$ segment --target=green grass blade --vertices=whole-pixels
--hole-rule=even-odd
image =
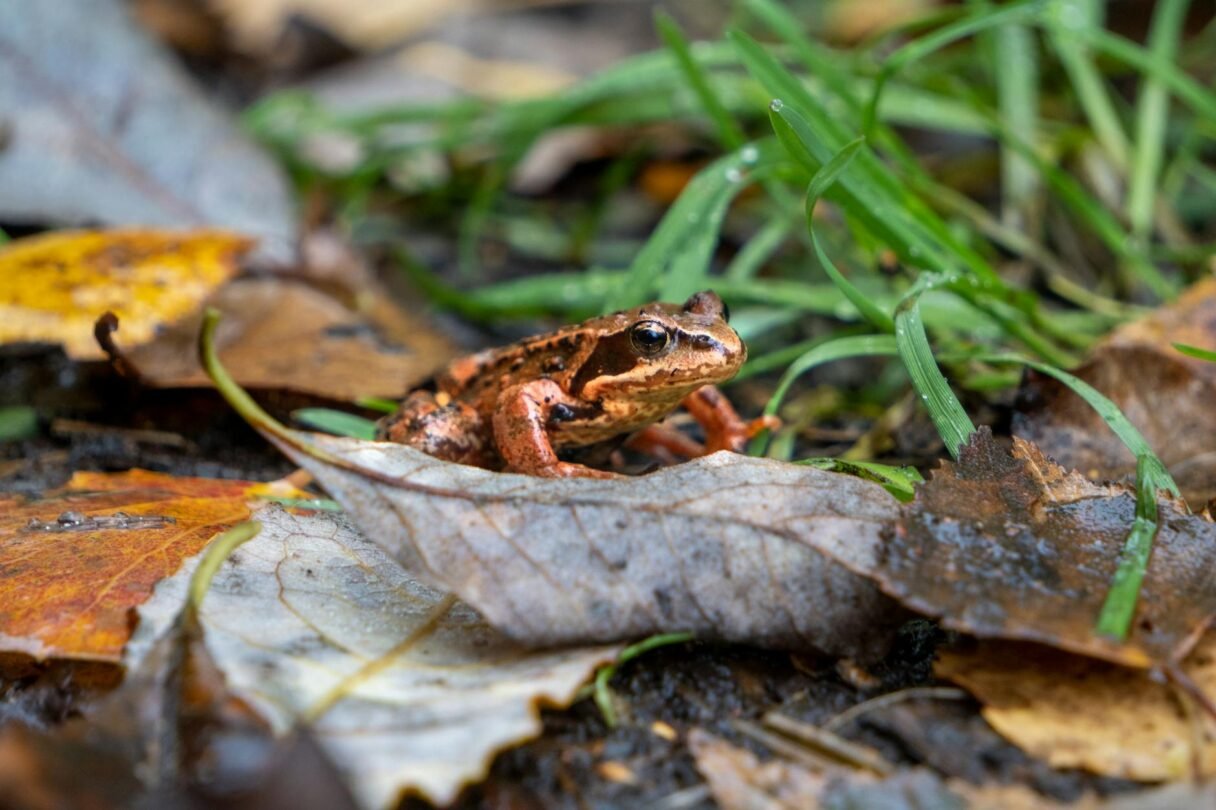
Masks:
[[[790,365],[782,376],[764,409],[764,415],[776,415],[791,386],[801,376],[817,366],[834,361],[853,357],[878,355],[895,356],[899,353],[893,336],[887,335],[861,335],[838,338],[822,343],[809,350]]]
[[[623,309],[649,300],[657,292],[664,300],[679,300],[705,286],[710,261],[718,241],[722,221],[733,198],[755,174],[781,162],[784,156],[772,141],[748,144],[716,161],[698,173],[686,187],[633,262],[623,282],[606,306],[607,310]]]
[[[792,229],[794,218],[786,216],[775,216],[768,219],[757,233],[749,239],[732,259],[724,272],[725,277],[738,281],[746,280],[755,276],[760,269],[780,248]]]
[[[925,482],[923,476],[913,467],[897,467],[874,462],[854,461],[830,457],[800,459],[795,463],[829,471],[848,474],[878,483],[901,502],[909,502],[915,497],[915,485]]]
[[[985,34],[985,41],[991,41],[992,71],[995,81],[1001,119],[1005,128],[1025,143],[1037,143],[1039,127],[1039,62],[1035,41],[1028,26],[1020,24],[1008,24]],[[1021,155],[1001,144],[1001,168],[1002,220],[1008,224],[1025,223],[1040,188],[1039,177],[1033,165]]]
[[[895,331],[892,319],[842,275],[822,249],[814,230],[814,210],[820,196],[833,185],[865,143],[865,139],[862,135],[845,146],[834,156],[812,177],[807,190],[805,206],[806,223],[816,255],[825,271],[847,299],[857,308],[860,314],[880,331],[889,333]]]
[[[914,39],[898,49],[886,59],[875,83],[865,110],[862,127],[862,132],[868,135],[873,133],[879,102],[884,88],[890,78],[907,65],[919,60],[960,39],[990,29],[1008,24],[1029,23],[1038,19],[1046,5],[1045,0],[1024,0],[1024,2],[1011,3],[996,10],[986,9],[968,15],[925,36]]]
[[[1216,350],[1211,350],[1180,343],[1172,343],[1173,347],[1178,351],[1183,354],[1190,357],[1211,362],[1216,362]]]
[[[14,406],[0,406],[0,443],[18,441],[35,438],[38,434],[39,428],[37,412],[32,406],[16,405]]]
[[[1216,94],[1188,75],[1172,62],[1157,58],[1142,47],[1122,37],[1100,28],[1078,28],[1071,31],[1094,50],[1137,69],[1164,85],[1185,104],[1192,108],[1199,115],[1209,120],[1216,120]]]
[[[1157,522],[1157,491],[1164,491],[1176,497],[1181,497],[1177,484],[1142,435],[1113,402],[1084,381],[1060,369],[1015,355],[1001,355],[984,355],[976,358],[985,362],[1024,364],[1065,384],[1096,411],[1137,460],[1137,502],[1135,518],[1121,556],[1120,563],[1095,628],[1097,632],[1122,639],[1126,637],[1148,561]]]
[[[1077,99],[1097,139],[1119,169],[1126,170],[1129,163],[1130,148],[1128,139],[1106,86],[1104,78],[1095,65],[1087,48],[1074,35],[1071,29],[1082,27],[1098,28],[1102,0],[1066,0],[1067,15],[1075,20],[1066,29],[1059,21],[1060,13],[1047,16],[1046,27],[1052,47],[1070,79]]]
[[[662,9],[656,9],[655,22],[658,33],[676,61],[686,81],[693,90],[705,111],[717,129],[719,140],[728,149],[739,149],[747,138],[739,125],[725,108],[711,86],[706,72],[694,59],[687,41],[675,20]]]
[[[919,281],[897,311],[895,318],[895,341],[901,358],[912,382],[927,410],[951,456],[957,458],[961,447],[976,429],[938,367],[931,350],[919,310],[919,294],[939,280],[930,280],[923,284]]]
[[[1144,242],[1152,230],[1154,204],[1157,196],[1157,182],[1163,159],[1163,150],[1168,119],[1169,91],[1161,79],[1150,76],[1144,82],[1137,101],[1135,138],[1127,200],[1127,216],[1134,238]],[[1148,39],[1150,56],[1156,63],[1173,63],[1190,0],[1161,0],[1154,13]]]
[[[399,401],[378,397],[360,397],[354,402],[359,407],[384,413],[392,413],[396,411],[399,405]]]
[[[827,189],[831,187],[849,165],[866,142],[865,136],[859,136],[845,145],[823,165],[817,173],[812,177],[806,193],[806,201],[809,215],[810,210]]]
[[[1137,467],[1136,498],[1135,517],[1121,553],[1118,565],[1095,626],[1096,633],[1124,640],[1129,633],[1139,595],[1149,562],[1152,547],[1158,526],[1157,496],[1158,492],[1156,477],[1148,468],[1148,457],[1139,457]]]
[[[324,408],[304,408],[292,411],[292,418],[297,422],[307,427],[336,435],[371,441],[375,439],[376,423],[365,418],[345,412]]]

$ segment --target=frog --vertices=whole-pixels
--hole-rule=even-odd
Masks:
[[[771,416],[745,422],[716,386],[734,377],[747,358],[747,348],[729,322],[729,311],[717,294],[709,290],[693,294],[682,304],[655,302],[593,318],[513,343],[456,359],[436,375],[434,389],[409,392],[396,412],[377,423],[378,440],[405,444],[440,459],[495,470],[547,477],[615,477],[619,474],[565,459],[569,451],[632,436],[636,444],[690,457],[725,450],[741,453],[749,439],[774,422]],[[656,424],[681,406],[702,426],[706,437],[703,445]]]

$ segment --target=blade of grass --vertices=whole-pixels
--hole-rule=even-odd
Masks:
[[[708,76],[692,55],[687,41],[675,20],[663,9],[657,8],[654,16],[656,28],[664,43],[673,56],[685,79],[691,87],[717,130],[719,140],[726,149],[739,149],[747,138],[739,125],[723,106],[709,83]]]
[[[1118,564],[1095,626],[1096,633],[1122,640],[1127,637],[1148,565],[1158,525],[1158,511],[1157,507],[1158,483],[1154,474],[1149,471],[1147,457],[1140,457],[1137,464],[1135,516],[1120,556]]]
[[[606,726],[613,729],[617,724],[617,716],[612,694],[609,685],[610,681],[624,664],[652,650],[665,646],[685,643],[694,639],[694,634],[687,632],[676,632],[652,636],[622,650],[615,662],[600,668],[595,675],[593,689],[593,699]]]
[[[783,374],[764,408],[764,415],[776,415],[790,388],[798,378],[812,369],[825,363],[858,356],[898,356],[898,348],[892,335],[859,335],[837,338],[823,342],[806,352],[791,364]]]
[[[923,476],[913,467],[897,467],[873,462],[853,461],[830,457],[800,459],[795,463],[829,471],[848,474],[878,483],[901,502],[909,502],[915,497],[915,485],[924,482]]]
[[[846,298],[856,307],[861,315],[881,332],[893,333],[894,325],[892,319],[842,275],[823,250],[814,231],[814,213],[816,204],[823,193],[833,185],[865,143],[865,137],[861,136],[846,145],[835,155],[812,177],[806,193],[805,210],[806,225],[817,257],[824,270]]]
[[[372,421],[350,413],[324,408],[302,408],[292,412],[292,419],[306,426],[336,435],[371,441],[375,439],[376,431],[376,423]]]
[[[1205,349],[1185,344],[1177,343],[1172,343],[1173,347],[1182,354],[1194,358],[1211,362],[1216,362],[1216,350]]]
[[[1062,0],[1056,13],[1047,15],[1045,25],[1051,45],[1069,77],[1077,99],[1098,141],[1118,168],[1125,171],[1128,165],[1130,149],[1128,139],[1106,86],[1105,80],[1095,65],[1088,50],[1069,30],[1082,26],[1090,28],[1100,27],[1101,0]],[[1058,22],[1060,15],[1065,15],[1072,20],[1067,29]]]
[[[1039,74],[1037,49],[1029,28],[1022,24],[1010,23],[983,34],[982,40],[989,44],[992,71],[996,86],[1000,115],[1005,128],[1025,143],[1036,143],[1038,138],[1039,101],[1038,94]],[[1033,165],[1022,156],[1001,144],[1001,167],[1002,220],[1008,225],[1024,229],[1040,187],[1039,178]]]
[[[1026,365],[1065,384],[1096,411],[1137,460],[1137,501],[1135,517],[1123,550],[1119,564],[1095,627],[1096,632],[1121,639],[1126,638],[1151,550],[1151,543],[1157,527],[1156,493],[1164,491],[1176,497],[1181,497],[1177,484],[1142,435],[1113,402],[1084,381],[1057,368],[1015,354],[980,355],[977,359],[991,363],[1016,363]]]
[[[1127,199],[1127,216],[1134,238],[1142,242],[1147,240],[1153,224],[1153,210],[1157,195],[1157,180],[1163,160],[1163,151],[1168,117],[1169,91],[1161,79],[1150,76],[1145,79],[1137,99],[1135,140],[1133,145],[1132,164]],[[1148,38],[1150,57],[1156,62],[1174,62],[1177,53],[1179,40],[1190,0],[1161,0],[1154,12]]]
[[[757,233],[748,240],[730,262],[724,272],[725,277],[738,281],[752,278],[759,270],[776,252],[788,236],[793,224],[793,218],[788,216],[775,216],[769,218]]]
[[[633,262],[619,288],[608,302],[607,310],[621,309],[649,300],[657,290],[661,297],[670,300],[680,299],[702,287],[718,240],[721,223],[732,200],[756,174],[781,162],[785,157],[772,141],[760,141],[737,149],[704,168],[690,181]]]
[[[1026,0],[1002,6],[998,9],[985,9],[968,15],[927,35],[914,39],[898,49],[885,60],[873,88],[863,116],[862,133],[872,135],[877,116],[876,113],[883,89],[890,78],[907,65],[921,59],[958,40],[985,30],[1008,24],[1031,23],[1038,19],[1046,6],[1046,0]]]
[[[396,411],[399,404],[397,401],[380,397],[360,397],[354,403],[359,407],[384,413],[392,413]]]
[[[847,214],[859,220],[882,241],[888,244],[908,264],[950,273],[965,266],[988,284],[1000,284],[999,277],[984,259],[953,236],[945,224],[868,149],[862,149],[856,157],[857,171],[843,180],[830,196],[844,207]],[[794,76],[762,47],[744,33],[733,29],[728,35],[738,48],[745,67],[774,97],[770,110],[770,118],[782,144],[799,163],[812,173],[850,140],[834,119]]]
[[[895,340],[898,351],[914,387],[918,393],[951,456],[957,458],[961,447],[976,429],[940,371],[933,356],[919,311],[919,296],[927,290],[950,283],[951,279],[922,275],[896,311],[895,322]]]
[[[1082,27],[1068,30],[1094,50],[1108,57],[1133,67],[1166,86],[1177,98],[1207,120],[1216,120],[1216,94],[1185,73],[1174,63],[1156,57],[1142,47],[1120,36],[1103,29]]]

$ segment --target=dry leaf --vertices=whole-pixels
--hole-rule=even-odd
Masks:
[[[92,810],[126,810],[134,807],[181,808],[218,806],[272,808],[322,807],[331,810],[354,808],[353,801],[333,767],[304,734],[298,734],[277,746],[264,722],[243,702],[231,695],[206,650],[195,612],[181,611],[178,598],[171,630],[163,633],[118,689],[95,703],[80,705],[67,722],[43,729],[9,722],[0,731],[0,804],[14,810],[51,810],[55,808],[88,808]]]
[[[642,477],[609,480],[547,479],[495,472],[443,462],[401,445],[312,436],[307,439],[356,465],[406,483],[398,487],[317,461],[285,445],[282,450],[316,476],[364,531],[416,576],[431,585],[460,595],[505,634],[534,646],[614,640],[683,629],[703,636],[781,647],[815,648],[838,655],[872,657],[889,641],[891,628],[905,616],[870,583],[849,570],[873,567],[881,531],[897,518],[897,504],[879,485],[806,467],[722,452]]]
[[[1191,775],[1194,764],[1205,778],[1216,774],[1216,726],[1196,709],[1189,714],[1181,698],[1166,685],[1149,679],[1141,672],[1056,651],[1036,645],[987,642],[973,650],[941,652],[935,673],[968,689],[982,702],[984,718],[1001,734],[1028,753],[1058,768],[1081,768],[1109,776],[1146,781],[1182,779]],[[1216,694],[1216,635],[1208,634],[1184,663],[1183,669],[1207,694]]]
[[[59,495],[6,508],[0,518],[0,657],[15,665],[29,658],[41,661],[51,658],[119,664],[132,630],[130,611],[146,601],[158,581],[175,573],[184,561],[196,555],[214,535],[249,517],[246,502],[265,491],[265,486],[241,481],[179,478],[136,470],[121,474],[77,473]]]
[[[236,280],[223,288],[207,303],[225,313],[217,338],[222,362],[240,384],[247,387],[291,390],[350,402],[364,396],[399,397],[454,357],[453,345],[417,316],[412,317],[389,302],[386,295],[370,296],[365,311],[354,310],[333,297],[307,285],[280,278]],[[147,383],[165,387],[206,386],[209,380],[198,365],[196,347],[201,313],[196,313],[159,336],[156,341],[123,353]],[[125,347],[126,324],[121,322],[117,340]]]
[[[11,0],[0,4],[5,24],[0,29],[0,70],[10,79],[0,83],[0,118],[5,124],[5,142],[0,154],[0,214],[6,222],[37,224],[91,224],[224,227],[260,238],[259,252],[280,259],[290,255],[295,239],[294,206],[281,169],[252,143],[228,114],[201,94],[172,56],[130,20],[123,3],[81,0],[29,3]]]
[[[1216,592],[1210,579],[1216,567],[1216,524],[1188,513],[1174,500],[1159,500],[1159,528],[1129,640],[1124,645],[1096,634],[1093,629],[1134,517],[1135,493],[1124,486],[1099,487],[1047,460],[1035,446],[1015,439],[1012,453],[997,444],[986,427],[973,436],[955,464],[945,463],[917,493],[916,500],[908,505],[874,575],[885,591],[913,609],[941,619],[943,625],[979,636],[1033,641],[1135,667],[1165,663],[1196,627],[1216,613]]]
[[[262,533],[236,550],[216,575],[199,612],[207,647],[233,693],[258,708],[280,733],[307,719],[313,737],[341,771],[363,808],[392,807],[405,792],[419,792],[441,805],[453,800],[462,785],[482,777],[496,751],[540,733],[539,705],[566,705],[598,665],[613,660],[619,648],[608,646],[528,653],[488,626],[473,610],[459,603],[438,617],[432,613],[444,594],[417,583],[376,545],[358,533],[342,516],[330,513],[292,514],[272,505],[256,512]],[[158,586],[156,597],[141,610],[142,626],[128,653],[136,660],[171,621],[184,598],[189,572],[184,572]]]
[[[878,778],[869,773],[839,768],[826,772],[815,772],[800,763],[779,759],[761,762],[753,753],[695,728],[688,737],[698,770],[710,785],[715,802],[724,810],[833,810],[839,808],[881,808],[885,810],[961,810],[968,807],[986,810],[1045,810],[1068,807],[1074,810],[1095,810],[1100,803],[1089,796],[1076,803],[1059,804],[1021,785],[988,785],[976,787],[958,780],[945,780],[931,771],[921,768],[907,768],[885,778]]]
[[[376,50],[393,44],[454,14],[472,12],[490,5],[486,0],[209,0],[211,4],[232,29],[239,46],[250,51],[268,51],[275,46],[290,19],[297,16],[330,32],[349,46],[370,50]]]
[[[94,322],[108,310],[119,316],[124,343],[133,347],[151,340],[162,328],[194,312],[208,295],[236,273],[238,260],[252,245],[246,238],[222,232],[179,232],[129,229],[109,231],[65,231],[20,239],[0,248],[0,343],[25,342],[62,343],[69,355],[80,360],[104,357],[94,337]]]
[[[1090,359],[1074,373],[1113,400],[1145,437],[1173,475],[1187,501],[1197,510],[1216,495],[1216,382],[1216,364],[1182,355],[1171,345],[1175,342],[1216,349],[1216,279],[1207,279],[1192,286],[1176,302],[1115,331],[1093,349]],[[1021,390],[1013,433],[1035,443],[1064,467],[1077,469],[1092,479],[1134,479],[1136,460],[1094,411],[1064,385],[1053,379],[1033,374]]]
[[[710,786],[715,803],[724,810],[813,810],[820,805],[819,799],[824,787],[825,777],[793,762],[777,759],[762,763],[754,754],[700,729],[693,729],[688,736],[688,744],[698,770]]]

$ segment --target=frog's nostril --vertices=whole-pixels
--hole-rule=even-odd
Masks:
[[[708,349],[714,347],[717,342],[713,337],[705,334],[699,334],[692,337],[693,346],[699,349]]]

